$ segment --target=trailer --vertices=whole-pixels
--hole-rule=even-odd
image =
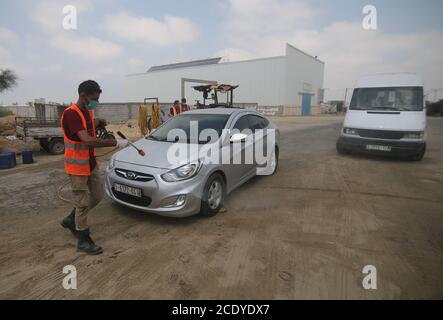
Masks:
[[[64,147],[63,134],[60,125],[60,120],[50,119],[27,118],[15,117],[16,129],[16,136],[21,139],[27,142],[34,139],[38,140],[42,149],[52,154],[64,154]]]
[[[61,127],[61,116],[63,112],[68,106],[64,105],[56,105],[56,114],[50,116],[57,118],[46,118],[46,107],[55,105],[34,104],[35,105],[37,117],[16,117],[15,120],[17,138],[22,139],[27,142],[34,140],[38,140],[42,149],[52,154],[56,155],[64,153],[64,136]],[[107,122],[103,119],[96,118],[95,120],[96,134],[97,138],[108,139],[115,139],[114,134],[106,129]]]

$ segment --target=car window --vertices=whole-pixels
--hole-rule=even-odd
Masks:
[[[248,116],[241,116],[243,117],[239,118],[233,128],[239,130],[241,132],[243,132],[245,130],[250,129],[248,118]]]
[[[257,130],[266,128],[269,124],[269,121],[266,119],[262,117],[255,115],[249,115],[248,117],[250,125],[250,127],[254,132]]]
[[[199,138],[203,130],[208,129],[214,129],[220,137],[230,115],[218,114],[202,114],[188,113],[184,113],[171,119],[158,128],[158,129],[148,136],[147,138],[151,140],[162,141],[168,141],[168,135],[171,130],[180,129],[185,133],[188,138],[188,143],[192,143],[190,133],[191,122],[197,123],[198,127],[198,136],[195,138]],[[205,143],[208,141],[199,141],[199,143]]]

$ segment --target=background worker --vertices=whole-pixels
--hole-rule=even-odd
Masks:
[[[182,112],[185,112],[190,110],[189,105],[188,107],[186,98],[182,98],[181,100]]]
[[[189,111],[189,107],[186,102],[186,98],[182,98],[180,104],[179,100],[175,100],[173,105],[170,109],[170,116],[174,117],[175,116],[184,112]]]
[[[175,117],[177,115],[181,113],[181,111],[180,104],[178,100],[175,100],[173,104],[170,109],[170,115],[171,117]]]
[[[77,249],[90,254],[99,254],[103,252],[102,248],[94,243],[90,236],[89,226],[87,220],[88,212],[98,204],[103,197],[103,190],[101,180],[98,171],[98,165],[95,148],[108,147],[117,146],[121,148],[128,146],[128,140],[102,139],[96,138],[93,112],[98,104],[99,99],[102,91],[98,83],[92,80],[88,80],[81,83],[78,88],[79,97],[77,103],[72,105],[64,111],[61,120],[61,124],[64,135],[65,150],[64,159],[64,164],[65,172],[69,175],[75,207],[69,215],[61,221],[61,225],[65,228],[69,229],[78,239]]]

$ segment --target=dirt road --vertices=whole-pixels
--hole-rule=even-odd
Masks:
[[[443,119],[429,119],[428,152],[422,162],[377,159],[359,156],[340,156],[336,154],[335,143],[340,127],[340,119],[318,123],[314,121],[300,126],[287,123],[282,130],[282,145],[279,172],[273,177],[256,177],[229,197],[226,204],[227,211],[209,219],[197,217],[179,220],[143,214],[113,204],[106,198],[91,216],[93,238],[106,249],[103,255],[95,257],[77,253],[73,236],[59,226],[59,220],[70,211],[69,207],[55,197],[58,186],[66,180],[61,162],[50,163],[11,173],[0,173],[0,298],[48,299],[53,298],[126,298],[147,299],[162,298],[291,299],[296,298],[311,299],[443,298]],[[374,265],[377,269],[377,290],[367,291],[362,288],[362,270],[365,265]],[[63,268],[66,264],[77,267],[78,289],[67,291],[62,288]]]

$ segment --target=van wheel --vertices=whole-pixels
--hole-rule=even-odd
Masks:
[[[58,138],[56,139],[52,139],[49,143],[48,147],[51,154],[56,155],[63,154],[64,152],[64,143],[63,139],[58,139]]]
[[[207,181],[204,188],[203,193],[201,204],[200,215],[207,217],[211,217],[217,214],[223,205],[225,194],[226,193],[224,180],[221,174],[217,173],[211,175]]]

